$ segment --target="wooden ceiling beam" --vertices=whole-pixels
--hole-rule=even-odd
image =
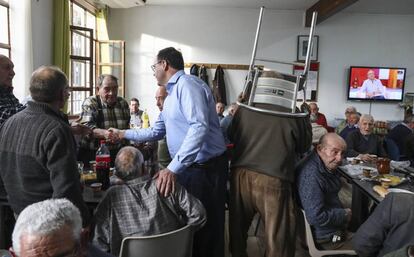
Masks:
[[[316,11],[318,12],[317,23],[315,24],[318,24],[351,5],[358,1],[359,0],[320,0],[312,6],[306,10],[305,25],[305,27],[310,27],[312,18],[312,14],[315,10]]]

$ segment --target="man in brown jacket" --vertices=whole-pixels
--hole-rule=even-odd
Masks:
[[[285,256],[294,256],[295,250],[295,236],[296,224],[295,203],[293,198],[294,168],[301,154],[305,153],[311,145],[312,135],[311,127],[308,116],[301,118],[295,118],[285,117],[254,111],[240,105],[233,119],[229,134],[234,143],[234,155],[232,160],[230,180],[231,185],[230,192],[230,211],[229,216],[230,234],[230,245],[233,257],[247,257],[246,248],[247,231],[256,212],[260,214],[264,223],[266,256],[270,257]]]

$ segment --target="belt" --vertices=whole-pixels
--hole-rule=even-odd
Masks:
[[[225,155],[225,151],[224,153],[218,156],[212,158],[204,162],[198,163],[200,162],[196,162],[192,164],[189,166],[190,168],[207,169],[213,166],[218,159],[224,157]]]

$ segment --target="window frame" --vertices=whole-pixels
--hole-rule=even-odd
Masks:
[[[96,14],[94,13],[94,9],[88,8],[84,6],[82,1],[68,0],[70,5],[70,57],[69,55],[70,63],[70,74],[69,78],[70,84],[70,90],[73,92],[89,92],[89,96],[86,97],[93,96],[95,87],[94,81],[95,81],[94,67],[96,64],[96,56],[94,50],[94,46],[97,40],[94,38],[96,27]],[[88,74],[89,78],[89,87],[75,87],[72,80],[74,71],[73,64],[76,61],[81,62],[85,62],[86,68],[84,69],[89,69],[86,74]],[[76,55],[72,53],[73,47],[73,37],[74,33],[79,34],[79,31],[84,31],[84,37],[89,38],[89,55],[87,56]],[[74,5],[77,5],[77,7],[82,8],[85,14],[85,21],[87,12],[95,18],[95,27],[93,28],[84,27],[76,25],[73,25],[74,17]],[[70,106],[70,115],[78,115],[82,113],[75,113],[73,107],[74,109],[74,102],[72,98],[75,95],[72,93],[71,99],[68,103]],[[86,64],[87,61],[90,64]]]
[[[10,23],[10,7],[9,3],[3,0],[0,0],[0,6],[5,7],[7,10],[7,24],[8,38],[8,42],[7,44],[3,43],[0,43],[0,48],[9,50],[8,51],[8,57],[11,58],[11,40],[10,35],[11,37],[10,28],[11,30]]]

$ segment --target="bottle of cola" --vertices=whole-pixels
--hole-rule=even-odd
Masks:
[[[109,176],[111,159],[109,150],[105,144],[105,140],[101,140],[100,142],[100,146],[97,151],[96,154],[96,173],[98,182],[102,183],[102,190],[106,190],[109,187],[110,183]]]

